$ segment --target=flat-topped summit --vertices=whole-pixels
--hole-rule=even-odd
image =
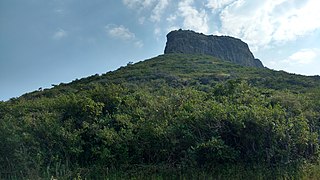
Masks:
[[[167,34],[167,41],[164,53],[166,54],[171,53],[197,54],[202,54],[211,55],[220,59],[233,62],[245,66],[258,67],[260,68],[264,67],[261,61],[255,58],[249,48],[247,44],[241,40],[236,38],[227,36],[205,35],[201,33],[197,33],[193,31],[179,29],[181,30],[172,31]]]

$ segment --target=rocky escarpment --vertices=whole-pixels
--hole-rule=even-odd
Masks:
[[[220,59],[233,62],[245,66],[257,67],[261,68],[264,67],[262,63],[259,59],[255,59],[247,44],[239,39],[233,37],[225,36],[204,35],[204,34],[188,30],[183,30],[179,30],[170,32],[167,36],[167,41],[164,53],[166,54],[171,53],[199,54],[211,55]]]

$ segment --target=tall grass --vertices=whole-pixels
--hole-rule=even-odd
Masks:
[[[49,174],[42,172],[27,174],[23,174],[19,172],[15,172],[7,173],[3,170],[0,171],[0,179],[78,179],[76,180],[85,179],[158,179],[182,179],[180,180],[189,179],[320,179],[320,164],[289,165],[270,166],[262,165],[228,164],[230,165],[219,165],[208,168],[189,168],[148,165],[139,166],[141,165],[124,167],[117,169],[112,169],[104,167],[76,168],[73,171],[64,169],[58,171],[66,173],[57,173]]]

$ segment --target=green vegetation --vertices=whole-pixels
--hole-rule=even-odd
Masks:
[[[51,89],[33,92],[0,104],[0,178],[13,178],[25,177],[30,179],[58,177],[67,179],[74,178],[164,178],[168,176],[175,178],[191,177],[240,178],[320,178],[319,170],[320,96],[320,76],[309,77],[264,69],[243,67],[207,56],[172,54],[161,56],[142,62],[122,67],[116,71],[77,80],[69,84],[60,84]]]

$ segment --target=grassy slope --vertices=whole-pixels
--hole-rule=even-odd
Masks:
[[[144,134],[138,134],[141,132],[152,135],[160,140],[147,139],[143,142],[151,148],[153,154],[166,153],[177,153],[173,160],[179,161],[180,152],[179,148],[191,150],[189,147],[183,148],[185,138],[180,138],[180,133],[190,134],[190,143],[194,148],[198,143],[205,147],[211,143],[221,143],[220,139],[209,139],[216,135],[208,127],[213,119],[219,123],[228,122],[218,126],[220,135],[225,144],[240,151],[246,143],[250,144],[246,148],[254,153],[255,148],[251,149],[250,139],[260,130],[267,131],[272,119],[265,122],[261,115],[271,116],[277,113],[282,117],[289,116],[288,121],[299,120],[296,117],[314,120],[320,111],[314,103],[320,104],[317,100],[309,100],[310,96],[302,96],[314,91],[319,93],[320,85],[320,76],[311,77],[286,73],[282,71],[274,71],[266,68],[260,69],[241,66],[220,60],[210,56],[200,55],[167,54],[124,67],[118,68],[118,70],[101,75],[95,75],[65,84],[61,84],[49,89],[26,94],[19,98],[0,104],[0,119],[9,119],[4,124],[11,128],[4,129],[4,141],[7,134],[16,133],[17,147],[22,143],[31,144],[36,150],[43,142],[47,142],[54,148],[61,144],[61,149],[50,152],[58,157],[66,152],[72,154],[78,154],[88,143],[90,148],[92,136],[99,140],[107,137],[116,142],[109,148],[115,148],[113,152],[118,153],[117,145],[125,148],[129,142],[133,146],[144,138]],[[247,82],[249,86],[241,84],[237,86],[240,90],[235,92],[234,96],[230,97],[226,94],[221,94],[223,98],[215,97],[215,90],[219,89],[219,84],[224,84],[224,88],[228,89],[228,81],[241,79]],[[241,170],[243,174],[234,177],[234,171],[226,169],[226,173],[215,172],[211,175],[204,172],[193,173],[195,177],[213,177],[217,175],[228,178],[254,177],[256,169]],[[144,177],[158,172],[158,168],[165,162],[159,154],[160,160],[147,162],[141,173],[133,169],[134,178]],[[233,131],[232,126],[241,138],[248,138],[243,145],[233,144],[232,140],[228,139],[228,130]],[[279,124],[283,123],[281,127],[275,129],[272,135],[277,138],[283,134],[277,132],[284,132],[288,122],[279,120]],[[114,132],[118,123],[109,125],[109,121],[126,124],[123,132]],[[160,147],[164,150],[159,152],[155,141],[162,141],[168,144],[172,143],[172,147]],[[47,146],[38,148],[44,153],[43,158],[38,161],[46,165],[48,159],[46,155]],[[256,176],[261,178],[266,175],[272,177],[273,171],[264,172],[263,167],[256,170],[261,172]],[[230,114],[242,120],[238,123],[224,116],[228,110],[231,110]],[[257,132],[247,131],[247,127],[237,127],[242,123],[256,127]],[[87,121],[95,126],[86,126],[75,124],[75,120]],[[313,178],[320,175],[312,175],[319,166],[313,167],[306,170],[312,172],[307,175]],[[293,132],[292,138],[299,139],[303,133],[298,130]],[[197,136],[198,132],[192,129],[202,130],[209,137]],[[112,84],[119,84],[124,87],[123,95],[119,95],[117,91],[122,89]],[[109,111],[95,112],[104,105],[103,109],[114,110],[112,114],[108,114]],[[107,106],[113,101],[119,110],[115,110]],[[20,133],[26,131],[30,132],[30,137],[23,137]],[[308,102],[313,104],[312,108],[308,109],[308,105],[303,98],[307,98]],[[278,102],[281,106],[270,107],[273,101]],[[171,162],[170,166],[184,166],[181,162],[175,164]],[[313,113],[310,117],[302,110],[307,110]],[[246,118],[245,115],[254,115],[253,120]],[[84,157],[82,153],[69,157]],[[165,178],[168,173],[165,166],[163,172]],[[273,97],[262,94],[270,91]],[[100,145],[93,145],[99,153]],[[75,162],[81,164],[81,162],[71,158],[70,162]],[[112,138],[123,138],[119,143]],[[84,143],[83,147],[76,146],[78,142]],[[88,111],[88,115],[82,115],[84,109]],[[30,154],[30,158],[34,159],[31,151],[25,151]],[[68,142],[74,142],[73,146],[68,147]],[[149,163],[156,163],[149,170]],[[308,132],[308,128],[304,124],[300,124]],[[163,133],[160,137],[157,136],[158,130]],[[267,132],[262,132],[261,136],[268,136]],[[81,150],[73,152],[72,148],[78,148]],[[92,105],[93,112],[86,108]],[[245,168],[236,165],[230,168]],[[158,129],[154,128],[154,123],[159,125]],[[10,144],[3,144],[10,150]],[[136,159],[142,161],[139,153]],[[75,167],[81,172],[81,165]],[[188,177],[188,174],[183,174],[179,177]],[[159,89],[163,90],[163,93],[155,92]],[[73,169],[73,175],[79,172]],[[53,162],[60,159],[49,159]],[[227,148],[223,143],[221,148]],[[183,96],[190,96],[193,100]],[[193,120],[200,122],[193,124]],[[142,165],[137,163],[138,169]],[[285,174],[280,171],[279,176]],[[118,175],[119,178],[127,176]],[[130,158],[126,163],[131,163]],[[42,118],[47,122],[41,122]],[[105,130],[106,134],[100,134]],[[133,140],[130,134],[134,134]],[[138,144],[135,148],[141,148]],[[278,143],[274,142],[276,148]],[[107,98],[104,100],[98,97]],[[108,161],[107,157],[103,162]],[[278,148],[282,148],[281,143]],[[107,165],[103,164],[102,168]],[[54,174],[53,170],[49,171]],[[111,137],[107,133],[111,133]]]
[[[306,76],[287,73],[283,71],[276,71],[265,68],[254,68],[241,66],[214,58],[214,57],[203,55],[166,54],[130,65],[118,69],[118,70],[101,75],[94,75],[89,77],[74,81],[69,84],[61,84],[52,89],[46,90],[42,92],[35,92],[24,95],[24,97],[29,98],[43,96],[50,96],[53,94],[72,92],[78,92],[82,90],[90,89],[90,86],[96,83],[103,84],[108,84],[113,83],[117,84],[124,83],[128,84],[147,85],[155,86],[160,81],[165,82],[173,87],[184,86],[193,86],[210,85],[232,79],[240,79],[248,81],[251,85],[276,90],[285,90],[287,89],[294,92],[305,92],[320,87],[320,76]]]

